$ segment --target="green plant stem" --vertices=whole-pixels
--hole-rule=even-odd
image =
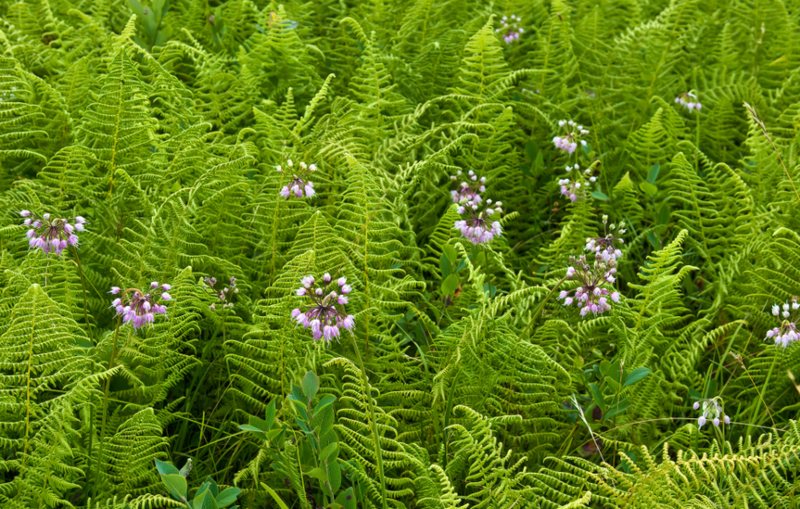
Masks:
[[[355,335],[351,334],[351,337],[361,373],[362,381],[362,386],[366,392],[364,397],[368,399],[367,407],[373,441],[374,451],[376,458],[376,464],[381,488],[382,508],[387,509],[387,495],[384,470],[380,441],[370,392],[368,390],[368,381],[366,373],[366,369]]]
[[[99,432],[100,446],[103,447],[106,430],[108,411],[108,404],[112,375],[109,375],[104,385],[102,408],[101,424]],[[118,317],[115,329],[112,346],[112,350],[107,368],[107,371],[113,369],[117,354],[119,334],[121,326],[121,321]],[[93,455],[91,449],[91,441],[87,469],[87,486],[92,486],[93,494],[96,494],[95,490],[98,483],[92,483],[91,480],[93,476],[92,463]]]
[[[73,246],[71,248],[81,281],[83,300],[84,321],[91,332],[91,325],[89,321],[88,308],[88,294],[86,286],[86,278],[82,266],[78,252],[77,248]]]

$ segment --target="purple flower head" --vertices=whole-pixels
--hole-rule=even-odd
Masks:
[[[120,296],[113,300],[112,306],[115,310],[117,315],[121,316],[123,324],[130,323],[135,330],[154,322],[155,315],[160,314],[166,315],[166,306],[162,303],[171,300],[171,296],[166,293],[158,294],[158,291],[153,294],[134,288],[122,289],[113,286],[110,293]]]
[[[202,280],[205,286],[206,291],[215,297],[220,302],[215,302],[209,305],[209,309],[216,310],[218,303],[222,304],[222,309],[232,308],[234,304],[232,301],[235,295],[240,292],[236,285],[236,278],[232,276],[229,279],[228,285],[223,286],[221,289],[216,287],[218,280],[214,277],[206,277]],[[167,300],[171,298],[168,293],[162,293],[162,299]],[[165,284],[160,287],[166,292],[172,288]],[[165,295],[169,298],[164,299]]]
[[[66,219],[53,217],[47,212],[40,217],[28,210],[24,210],[19,213],[24,219],[23,224],[29,228],[25,233],[30,249],[39,249],[47,254],[52,253],[59,255],[69,246],[77,247],[79,240],[76,232],[84,231],[83,225],[85,221],[80,215],[76,217],[72,224]]]
[[[279,193],[282,197],[288,199],[292,197],[301,198],[311,198],[316,195],[313,182],[309,180],[310,175],[317,170],[316,164],[308,164],[301,162],[297,165],[289,158],[285,165],[280,165],[276,166],[276,171],[280,173],[287,172],[292,174],[290,181],[282,187]]]
[[[581,317],[591,314],[597,315],[610,311],[612,302],[617,303],[620,298],[619,293],[614,290],[612,284],[615,279],[616,268],[601,262],[589,263],[584,255],[577,258],[572,257],[570,261],[571,265],[566,272],[566,279],[577,280],[580,284],[572,290],[565,290],[560,292],[558,297],[566,307],[574,304],[579,308]]]
[[[462,171],[458,170],[456,174],[451,176],[451,180],[457,182],[461,180],[456,189],[451,191],[451,196],[454,203],[463,204],[471,203],[478,204],[482,201],[481,193],[485,191],[485,186],[486,178],[478,176],[473,170],[469,170],[465,179],[462,179]]]
[[[800,339],[800,332],[797,324],[800,317],[800,304],[797,297],[792,297],[791,301],[787,301],[782,305],[774,304],[771,309],[771,314],[775,317],[781,319],[780,325],[767,331],[765,339],[772,339],[776,345],[782,346],[784,348]]]
[[[558,184],[560,189],[560,193],[572,202],[575,202],[587,196],[592,185],[597,181],[597,177],[594,173],[593,167],[582,170],[577,162],[573,165],[566,165],[565,169],[569,177],[559,179]]]
[[[682,93],[675,98],[675,102],[680,105],[684,107],[687,111],[699,111],[702,107],[701,103],[697,99],[697,95],[693,92],[690,91]]]
[[[553,138],[553,142],[556,148],[569,154],[573,154],[579,145],[586,145],[586,141],[582,137],[589,134],[589,130],[578,124],[572,120],[565,120],[559,120],[558,125],[561,131],[558,135]]]
[[[730,417],[724,414],[723,408],[719,397],[716,398],[704,399],[694,402],[693,407],[694,410],[701,410],[701,414],[698,418],[698,427],[702,428],[709,420],[716,427],[718,427],[722,421],[726,425],[730,424]]]
[[[570,265],[565,272],[565,279],[578,281],[579,285],[573,290],[567,290],[561,291],[558,297],[566,307],[574,304],[579,308],[581,317],[590,314],[601,314],[611,309],[611,303],[619,303],[621,294],[612,286],[616,282],[617,260],[622,256],[622,252],[616,247],[616,243],[621,243],[622,239],[616,235],[625,233],[622,223],[619,228],[615,224],[608,225],[608,217],[604,215],[603,222],[606,234],[601,237],[588,238],[584,249],[591,254],[591,263],[585,255],[570,258]]]
[[[347,314],[345,307],[348,303],[348,299],[345,295],[351,292],[351,287],[347,284],[345,276],[335,281],[327,272],[319,281],[311,275],[301,278],[301,286],[296,292],[298,296],[305,297],[308,301],[306,305],[292,310],[291,316],[302,327],[310,329],[312,336],[315,340],[324,339],[327,343],[340,336],[341,328],[349,331],[353,330],[355,323],[353,315]]]
[[[458,207],[458,212],[463,218],[455,222],[454,227],[459,230],[464,237],[472,243],[476,245],[489,242],[502,234],[502,227],[499,221],[500,216],[503,211],[502,206],[502,202],[493,202],[490,198],[481,203],[467,202]]]
[[[604,228],[604,235],[599,237],[591,237],[586,239],[585,250],[594,254],[595,258],[601,261],[610,267],[616,266],[618,259],[622,257],[622,252],[618,247],[625,242],[621,236],[626,232],[624,221],[617,225],[613,223],[608,225],[608,215],[603,215],[602,219]]]
[[[524,33],[524,29],[521,25],[521,18],[515,14],[511,14],[510,16],[505,15],[501,18],[499,27],[495,29],[495,32],[501,35],[506,44],[510,44],[515,41],[519,40],[520,36]]]

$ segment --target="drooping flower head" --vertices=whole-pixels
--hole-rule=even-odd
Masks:
[[[524,29],[521,25],[521,19],[518,15],[512,14],[509,16],[505,15],[501,18],[499,27],[495,29],[496,33],[501,34],[503,39],[506,44],[510,44],[518,40],[524,32]]]
[[[559,120],[558,124],[561,131],[561,133],[553,138],[553,143],[558,149],[571,154],[575,152],[579,144],[584,146],[588,143],[582,137],[589,134],[589,130],[578,124],[572,120]]]
[[[577,162],[573,165],[566,165],[565,170],[569,177],[560,179],[558,183],[560,187],[560,193],[571,201],[575,202],[587,194],[592,184],[596,182],[597,178],[593,173],[592,167],[581,170],[580,166]]]
[[[327,343],[340,335],[340,327],[351,332],[355,326],[354,316],[346,313],[346,306],[349,301],[348,296],[352,290],[345,277],[338,278],[335,282],[329,273],[325,273],[319,282],[311,275],[306,276],[301,279],[302,286],[296,290],[296,295],[306,298],[309,303],[302,308],[298,307],[293,310],[291,315],[300,325],[311,330],[314,340],[324,339]]]
[[[502,212],[502,202],[494,202],[491,198],[479,203],[469,201],[459,204],[457,210],[462,219],[455,221],[454,227],[459,230],[464,237],[474,244],[480,244],[490,242],[493,238],[501,236],[502,232],[502,227],[499,221],[500,216]]]
[[[691,92],[685,92],[679,95],[675,98],[675,102],[681,105],[689,111],[699,111],[702,107],[701,103],[697,99],[696,93]]]
[[[614,245],[623,241],[616,234],[624,233],[625,229],[617,228],[614,224],[607,226],[608,217],[604,215],[603,220],[606,235],[601,237],[588,238],[585,247],[586,251],[590,253],[591,263],[585,255],[570,258],[570,264],[564,277],[569,280],[575,280],[579,282],[579,286],[573,290],[564,290],[560,292],[558,298],[562,300],[565,306],[576,305],[580,310],[580,315],[585,316],[590,313],[597,315],[611,310],[611,303],[619,302],[620,295],[613,285],[616,280],[617,262],[623,253]]]
[[[618,259],[622,256],[622,252],[619,248],[619,245],[624,244],[624,239],[620,236],[626,232],[623,221],[618,226],[613,223],[608,226],[608,215],[603,215],[604,235],[599,237],[593,237],[587,238],[585,247],[586,251],[594,253],[595,257],[610,266],[615,266]]]
[[[702,428],[709,420],[714,426],[718,427],[721,422],[727,425],[730,424],[730,417],[724,414],[723,408],[719,397],[714,398],[697,400],[693,405],[693,410],[699,410],[702,408],[701,414],[698,418],[698,427]]]
[[[582,255],[578,257],[571,257],[569,266],[566,273],[566,279],[579,281],[579,286],[573,290],[564,290],[560,292],[558,298],[562,300],[565,306],[576,305],[580,310],[580,315],[585,316],[590,313],[597,315],[610,310],[612,302],[619,302],[620,295],[613,286],[615,280],[616,268],[595,260],[594,264],[588,262],[586,256]]]
[[[318,169],[315,164],[307,164],[301,161],[296,167],[291,159],[288,159],[284,167],[280,165],[276,166],[276,171],[280,173],[291,173],[292,177],[288,184],[283,187],[280,191],[280,195],[287,199],[291,197],[304,198],[312,198],[316,193],[314,189],[314,184],[309,179],[310,175]]]
[[[771,312],[774,317],[782,319],[780,326],[771,329],[767,331],[765,339],[773,339],[775,344],[785,348],[790,344],[800,339],[800,332],[797,325],[798,319],[800,316],[800,304],[797,297],[793,297],[791,302],[786,302],[782,305],[774,304],[772,307]]]
[[[480,193],[485,192],[485,187],[486,177],[479,177],[473,170],[469,170],[467,174],[467,179],[460,182],[456,190],[451,190],[451,196],[454,203],[464,203],[468,202],[479,203],[483,200]],[[457,174],[451,176],[450,179],[455,182],[461,179],[462,171],[458,170]]]
[[[240,292],[236,285],[236,278],[232,275],[229,279],[227,284],[218,289],[216,286],[218,281],[215,277],[207,277],[203,278],[203,282],[205,285],[207,290],[214,294],[217,299],[224,309],[230,308],[234,306],[233,297]],[[217,306],[216,302],[209,305],[210,309],[215,310]]]
[[[118,287],[112,287],[110,293],[118,296],[111,302],[117,314],[122,317],[123,324],[130,322],[135,330],[153,322],[156,314],[166,314],[166,307],[165,302],[172,300],[171,296],[168,292],[172,287],[168,284],[159,284],[156,280],[150,283],[149,291],[145,291],[135,288],[122,289]]]
[[[76,216],[72,223],[63,218],[54,218],[48,213],[39,216],[28,210],[22,210],[19,215],[24,218],[23,224],[29,227],[26,233],[30,248],[39,249],[46,253],[53,253],[59,256],[68,246],[78,246],[78,238],[77,233],[84,231],[85,219],[81,216]]]

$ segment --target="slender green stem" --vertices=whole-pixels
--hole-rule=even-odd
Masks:
[[[529,322],[528,326],[526,330],[526,334],[530,334],[533,327],[538,317],[542,312],[546,303],[549,301],[561,285],[567,278],[564,276],[558,281],[542,300],[534,311]]]
[[[110,385],[112,376],[109,375],[104,385],[102,408],[101,424],[99,432],[99,439],[100,447],[102,448],[106,431],[108,411],[108,405],[110,389]],[[121,326],[121,322],[118,317],[115,329],[112,346],[112,350],[107,368],[107,370],[111,370],[114,366],[118,350],[118,346],[119,334]],[[95,491],[97,485],[90,482],[93,475],[91,464],[93,455],[90,450],[89,461],[87,471],[87,486],[92,486],[91,490]]]
[[[387,495],[382,454],[375,414],[371,398],[371,394],[368,389],[368,381],[366,373],[366,369],[355,335],[351,334],[354,348],[361,372],[362,386],[366,391],[365,396],[369,401],[366,402],[374,448],[374,452],[376,457],[376,463],[381,489],[382,505],[383,509],[387,509]]]
[[[73,245],[71,249],[79,274],[81,281],[82,290],[83,298],[83,303],[84,319],[87,326],[91,330],[91,325],[89,321],[88,308],[88,294],[86,286],[86,280],[85,276],[77,249]]]

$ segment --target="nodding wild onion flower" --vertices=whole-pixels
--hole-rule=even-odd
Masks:
[[[774,304],[771,310],[772,315],[778,318],[782,318],[781,326],[773,328],[767,331],[765,339],[773,339],[775,344],[785,348],[790,344],[800,339],[800,332],[798,332],[797,322],[800,317],[798,310],[800,306],[798,302],[798,297],[792,297],[791,302],[786,302],[782,305]]]
[[[59,256],[68,246],[78,246],[77,232],[84,231],[85,219],[81,216],[76,216],[72,224],[65,218],[54,218],[48,213],[39,216],[28,210],[22,210],[19,215],[24,218],[23,224],[29,228],[26,234],[31,249],[39,249],[46,253],[54,253]]]
[[[494,238],[502,235],[502,226],[498,220],[502,210],[502,202],[493,203],[492,199],[488,199],[484,202],[478,203],[470,201],[459,204],[457,211],[463,218],[455,222],[454,227],[460,231],[462,235],[472,243],[476,245],[489,242]]]
[[[212,294],[214,294],[221,304],[223,308],[230,308],[234,306],[232,300],[234,295],[238,294],[239,290],[236,285],[236,278],[232,275],[229,279],[228,284],[217,290],[216,285],[218,281],[215,277],[207,277],[203,278],[203,283],[207,286],[207,290],[210,290]],[[217,303],[213,303],[209,305],[209,309],[216,310]]]
[[[484,200],[480,193],[485,192],[485,177],[480,177],[471,170],[467,174],[468,180],[460,182],[457,189],[451,191],[453,202],[457,204],[457,212],[462,218],[454,222],[454,228],[458,229],[465,238],[475,245],[488,242],[502,234],[502,227],[498,219],[502,211],[502,202],[495,202],[491,199]],[[456,181],[463,173],[459,170],[456,175],[451,176],[451,181]]]
[[[316,193],[314,189],[314,184],[309,179],[310,174],[317,170],[316,164],[307,164],[301,161],[297,168],[291,159],[288,159],[285,166],[276,165],[276,172],[283,173],[285,169],[287,173],[292,173],[292,178],[288,184],[282,187],[280,191],[280,195],[287,199],[293,196],[299,198],[312,198]]]
[[[149,293],[136,288],[121,289],[120,287],[112,287],[109,293],[119,296],[111,303],[118,315],[122,317],[123,324],[130,322],[135,330],[153,322],[156,314],[166,314],[165,302],[172,300],[171,296],[168,292],[172,287],[168,284],[160,284],[156,281],[150,282]]]
[[[571,154],[575,152],[579,144],[584,146],[588,143],[582,137],[589,134],[589,130],[578,124],[572,120],[558,120],[559,128],[563,131],[560,135],[553,137],[553,143],[558,149]]]
[[[486,177],[478,177],[473,170],[469,170],[467,175],[468,179],[461,182],[456,190],[451,190],[451,196],[454,203],[465,203],[467,202],[480,203],[482,200],[480,193],[485,192],[485,187]],[[458,170],[456,174],[450,176],[451,181],[456,181],[462,176],[462,171]]]
[[[570,201],[575,202],[581,197],[585,195],[590,186],[596,182],[597,178],[593,173],[593,168],[588,168],[582,171],[577,161],[574,165],[566,165],[565,169],[568,174],[573,176],[573,178],[564,178],[559,180],[560,191],[563,196],[567,197]]]
[[[340,335],[340,327],[351,332],[355,326],[354,316],[347,313],[345,307],[348,303],[348,296],[352,290],[345,277],[338,278],[334,284],[333,279],[329,273],[325,273],[321,279],[321,284],[317,284],[316,279],[311,275],[306,276],[301,279],[302,286],[296,290],[296,295],[307,298],[312,303],[304,309],[296,308],[291,312],[291,316],[303,327],[310,329],[315,340],[324,339],[327,343]]]
[[[598,237],[591,237],[586,239],[585,250],[594,253],[595,257],[612,266],[616,266],[616,261],[622,256],[622,252],[617,246],[617,244],[624,244],[624,239],[620,236],[626,233],[624,220],[618,226],[613,223],[608,226],[608,215],[603,215],[602,219],[604,227],[604,236]]]
[[[613,285],[616,280],[616,267],[618,259],[622,256],[622,252],[614,244],[622,243],[622,239],[616,236],[614,232],[621,234],[625,232],[622,223],[619,228],[613,223],[606,228],[608,217],[604,214],[603,219],[605,231],[605,236],[586,239],[585,250],[591,254],[593,259],[591,264],[585,255],[570,258],[570,264],[566,273],[566,279],[579,281],[579,286],[573,290],[564,290],[560,292],[558,297],[566,307],[575,304],[580,310],[580,315],[585,316],[590,313],[597,315],[610,310],[612,302],[617,303],[620,299],[620,295]]]
[[[679,95],[675,99],[675,103],[680,104],[689,111],[693,110],[698,111],[702,108],[702,104],[697,100],[696,94],[690,91],[691,92],[685,92]]]
[[[611,309],[611,302],[619,302],[620,296],[612,285],[615,280],[616,269],[596,259],[592,265],[588,262],[584,254],[579,257],[571,257],[570,261],[571,265],[567,269],[566,278],[579,281],[580,285],[575,290],[564,290],[560,292],[558,298],[562,300],[565,306],[576,305],[580,310],[580,315],[585,317],[588,313],[601,314]]]
[[[702,406],[702,411],[697,421],[699,428],[702,428],[709,420],[714,426],[718,427],[721,422],[729,426],[730,422],[730,417],[724,414],[723,408],[721,403],[719,397],[714,398],[697,400],[693,405],[693,410],[700,410]]]
[[[509,16],[505,15],[501,18],[499,27],[495,29],[495,33],[501,33],[504,41],[506,44],[510,44],[518,40],[524,32],[524,28],[521,25],[521,18],[514,14]]]

